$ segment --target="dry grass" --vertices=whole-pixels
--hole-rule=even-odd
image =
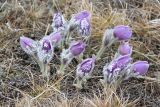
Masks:
[[[88,2],[92,0],[2,0],[0,4],[0,73],[1,82],[0,83],[0,102],[1,106],[31,107],[76,107],[74,106],[83,107],[120,107],[145,106],[160,107],[160,87],[159,83],[160,77],[160,15],[160,2],[157,0],[112,0],[114,1],[106,0],[95,0]],[[102,66],[112,58],[117,48],[117,43],[111,50],[107,50],[101,61],[98,62],[94,71],[95,78],[90,79],[84,88],[85,89],[79,90],[75,89],[72,85],[75,73],[74,72],[78,61],[73,61],[65,71],[69,73],[60,79],[55,79],[53,74],[48,84],[47,82],[40,77],[39,69],[36,63],[32,61],[32,59],[21,50],[19,43],[19,36],[24,35],[35,39],[39,39],[44,36],[47,28],[49,25],[48,33],[53,30],[50,26],[53,12],[60,11],[64,14],[65,18],[70,19],[70,15],[84,9],[90,11],[92,14],[92,33],[91,48],[87,49],[85,57],[92,54],[95,54],[101,44],[101,37],[105,29],[120,24],[130,25],[134,32],[133,38],[130,42],[133,44],[134,50],[133,56],[135,59],[148,60],[150,64],[150,68],[146,78],[138,79],[133,78],[128,81],[124,81],[118,88],[112,87],[104,88],[99,81],[101,77]],[[57,56],[51,61],[50,65],[52,65],[51,69],[51,73],[54,73],[59,67],[60,60],[59,59],[59,51],[57,51]]]

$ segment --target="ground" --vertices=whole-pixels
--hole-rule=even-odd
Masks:
[[[130,107],[134,106],[139,107],[160,107],[160,32],[160,2],[157,0],[84,0],[1,0],[0,5],[0,57],[0,105],[4,107],[6,106],[17,107],[32,107],[36,106],[41,107],[52,107],[53,105],[57,107],[73,107],[77,106],[92,107],[123,107],[125,106]],[[111,49],[107,49],[103,55],[101,60],[97,62],[94,71],[94,77],[88,80],[88,81],[81,90],[77,89],[72,85],[75,77],[75,69],[78,62],[75,58],[66,70],[65,72],[67,73],[64,77],[60,78],[55,77],[55,73],[61,63],[59,57],[61,50],[57,48],[53,59],[50,64],[51,66],[51,74],[50,81],[47,83],[41,76],[38,65],[24,52],[20,46],[19,41],[20,36],[24,35],[33,39],[41,39],[45,34],[48,27],[48,34],[53,31],[50,25],[52,21],[52,14],[57,11],[59,11],[63,13],[66,19],[70,19],[71,15],[84,9],[90,11],[92,14],[91,26],[92,25],[91,39],[90,44],[85,51],[84,58],[91,56],[97,52],[101,44],[101,38],[105,30],[105,29],[113,27],[120,24],[129,25],[133,30],[133,35],[131,40],[129,41],[133,47],[133,56],[134,60],[144,60],[149,61],[150,67],[148,72],[144,78],[131,78],[119,84],[116,88],[112,86],[104,87],[99,80],[102,79],[102,72],[103,66],[113,58],[115,52],[117,51],[118,43],[114,44]]]

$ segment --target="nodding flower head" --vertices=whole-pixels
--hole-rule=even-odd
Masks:
[[[145,75],[147,73],[149,66],[148,62],[146,61],[139,61],[135,62],[132,66],[132,69],[135,74],[141,75]]]
[[[95,64],[95,62],[96,58],[94,57],[90,58],[88,58],[84,60],[79,64],[77,68],[77,72],[76,72],[78,77],[84,77],[82,76],[88,75],[89,76],[92,72],[94,68]]]
[[[79,34],[83,36],[89,36],[90,34],[90,28],[91,30],[90,24],[90,20],[89,20],[86,18],[85,18],[81,20],[80,23],[79,30]]]
[[[131,55],[132,53],[132,48],[129,44],[128,42],[124,42],[121,44],[120,45],[118,49],[119,54],[122,55]]]
[[[75,41],[77,42],[72,42],[69,49],[73,56],[77,56],[84,52],[85,48],[85,44],[81,41]]]
[[[124,55],[126,56],[121,56],[116,59],[113,60],[110,64],[106,64],[103,69],[103,71],[104,77],[106,82],[111,82],[115,80],[119,74],[120,73],[129,65],[132,59],[130,56],[131,55]]]
[[[53,32],[49,35],[52,42],[52,43],[56,43],[56,44],[60,42],[62,40],[62,36],[60,32]]]
[[[55,13],[53,17],[53,21],[52,25],[53,29],[57,31],[58,30],[62,30],[64,28],[65,20],[62,14],[60,13]]]
[[[20,44],[23,50],[28,54],[34,54],[36,52],[36,48],[35,41],[27,37],[22,36],[21,38],[20,36]]]
[[[113,29],[114,31],[113,30],[114,37],[118,39],[119,40],[129,40],[130,39],[132,35],[132,31],[130,27],[128,26],[123,25],[119,25],[113,28],[115,29]]]
[[[38,45],[40,45],[38,49],[38,51],[37,55],[40,61],[44,63],[49,63],[51,60],[53,56],[53,52],[54,50],[49,36],[46,36],[42,38],[39,43],[41,43]]]

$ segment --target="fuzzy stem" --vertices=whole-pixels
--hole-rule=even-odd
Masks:
[[[105,50],[106,47],[102,45],[96,56],[96,58],[98,61]]]
[[[63,51],[64,47],[64,39],[62,39],[61,44],[61,48]]]
[[[71,34],[68,30],[66,37],[66,44],[69,44],[70,40],[69,41],[70,37],[70,33]]]
[[[81,62],[83,59],[83,53],[78,56],[78,60]]]
[[[42,75],[42,77],[47,78],[48,81],[49,79],[49,75],[48,68],[48,64],[41,63],[40,67]]]
[[[82,80],[80,80],[77,76],[77,80],[76,84],[73,84],[74,86],[80,89],[82,89]]]
[[[64,75],[64,71],[66,67],[66,65],[64,64],[62,64],[61,63],[60,68],[57,72],[58,75]]]

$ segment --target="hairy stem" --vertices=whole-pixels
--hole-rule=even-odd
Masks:
[[[99,60],[105,50],[106,47],[102,45],[96,56],[96,59]]]
[[[64,75],[64,71],[66,67],[66,65],[64,64],[62,64],[61,63],[60,68],[57,72],[58,75]]]
[[[81,79],[78,77],[77,76],[77,80],[75,84],[73,84],[74,86],[80,89],[82,89],[82,79]]]

